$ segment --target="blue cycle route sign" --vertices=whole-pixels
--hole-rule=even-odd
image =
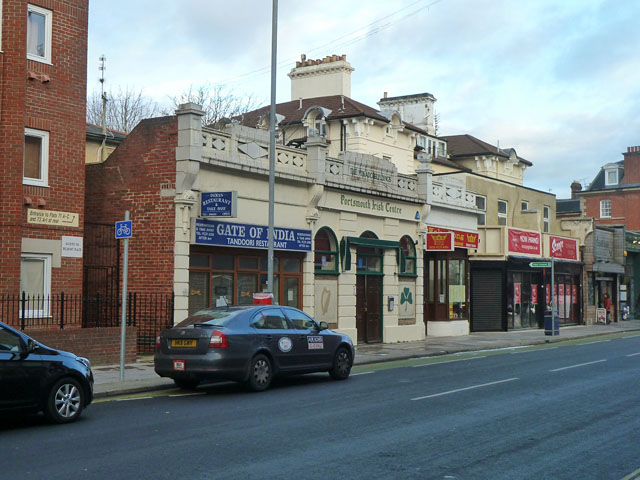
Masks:
[[[115,223],[115,239],[121,239],[130,238],[132,235],[132,220],[126,220],[124,221],[120,221]]]

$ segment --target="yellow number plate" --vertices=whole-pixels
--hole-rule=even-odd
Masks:
[[[195,348],[196,346],[196,342],[198,342],[194,339],[172,339],[171,342],[171,347],[178,347]]]

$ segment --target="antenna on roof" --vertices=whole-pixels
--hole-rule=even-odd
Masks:
[[[104,88],[106,64],[106,57],[104,54],[99,57],[100,64],[98,68],[101,73],[101,77],[99,80],[101,84],[102,113],[102,129],[103,139],[101,147],[101,161],[104,162],[105,158],[106,132],[107,134],[106,123],[106,111],[107,97]]]

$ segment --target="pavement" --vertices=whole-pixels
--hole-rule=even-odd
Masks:
[[[537,329],[502,332],[479,332],[464,336],[428,337],[424,340],[389,344],[363,344],[356,346],[356,353],[354,365],[363,365],[382,362],[443,355],[456,353],[477,351],[560,342],[595,336],[612,334],[630,331],[640,331],[640,319],[617,322],[610,324],[584,325],[560,327],[559,334],[555,336],[545,335],[544,330]],[[120,381],[120,365],[93,366],[93,370],[95,382],[94,391],[95,398],[103,398],[112,396],[176,388],[172,380],[160,377],[154,372],[152,355],[139,357],[135,363],[125,365],[124,381]]]

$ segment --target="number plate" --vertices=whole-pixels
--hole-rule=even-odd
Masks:
[[[173,360],[173,369],[179,371],[184,371],[185,369],[185,361],[183,360]]]
[[[193,348],[197,347],[196,346],[197,340],[195,339],[172,339],[171,342],[171,347]]]

